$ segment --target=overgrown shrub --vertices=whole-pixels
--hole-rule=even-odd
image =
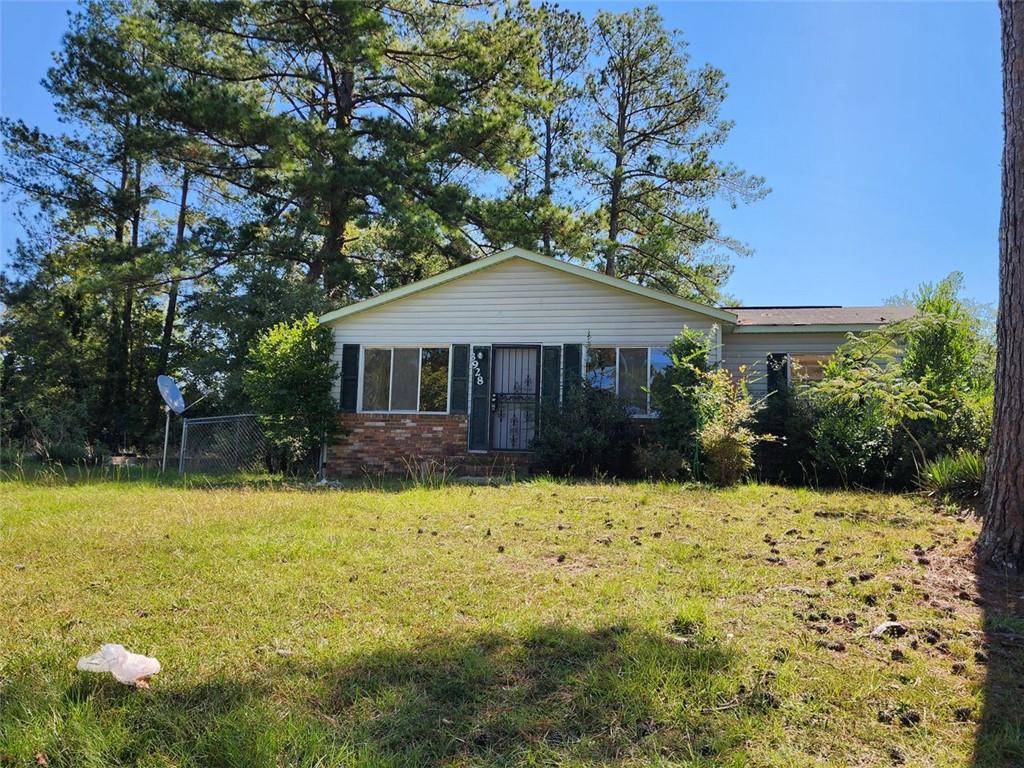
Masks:
[[[959,297],[961,278],[955,274],[935,285],[924,284],[912,298],[919,314],[913,318],[849,340],[824,367],[824,380],[810,388],[812,457],[816,476],[826,483],[898,488],[914,487],[926,463],[941,455],[964,451],[982,454],[987,446],[991,421],[993,349],[977,310]]]
[[[755,446],[765,438],[752,429],[761,402],[751,399],[744,380],[734,380],[728,370],[721,368],[701,374],[700,382],[695,389],[701,420],[699,437],[703,460],[703,472],[709,481],[722,487],[736,484],[746,476],[754,466],[753,453]]]
[[[824,379],[809,390],[816,412],[811,434],[814,445],[812,452],[819,477],[826,482],[845,486],[908,487],[916,480],[916,471],[928,457],[911,429],[916,423],[945,418],[945,413],[938,408],[934,394],[921,383],[906,377],[898,361],[901,350],[897,336],[887,331],[851,338],[824,366]]]
[[[921,485],[925,490],[944,497],[961,498],[975,497],[980,494],[984,482],[985,461],[983,455],[977,452],[962,451],[954,455],[942,456],[927,463],[923,468],[921,474]]]
[[[814,445],[812,434],[816,416],[815,410],[806,394],[806,385],[799,387],[792,385],[774,391],[765,398],[763,407],[757,414],[755,431],[764,438],[755,448],[754,457],[758,477],[763,480],[783,484],[811,484],[816,482],[813,453]]]
[[[312,314],[293,322],[275,325],[259,337],[249,353],[247,366],[242,379],[244,391],[253,403],[263,432],[282,458],[286,469],[316,448],[320,439],[337,433],[336,404],[331,394],[338,368],[332,361],[333,339],[329,329],[320,326]]]
[[[639,435],[638,425],[628,412],[626,404],[612,393],[593,387],[585,382],[570,389],[560,406],[546,406],[542,410],[540,427],[530,447],[533,454],[533,465],[537,470],[557,476],[588,477],[603,475],[624,478],[637,476],[635,456]]]
[[[671,364],[652,378],[651,389],[652,406],[659,416],[654,429],[655,442],[651,446],[651,453],[659,446],[666,450],[688,458],[692,457],[697,443],[700,418],[696,389],[708,367],[710,341],[705,333],[686,328],[670,344],[668,350]]]
[[[650,480],[669,481],[682,481],[690,478],[692,470],[689,458],[692,454],[687,454],[658,442],[641,440],[636,449],[635,458],[636,469],[639,475]]]

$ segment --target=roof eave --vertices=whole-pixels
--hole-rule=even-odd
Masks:
[[[737,325],[732,329],[732,333],[852,333],[874,331],[888,323],[828,324],[797,324],[775,325],[765,324]]]

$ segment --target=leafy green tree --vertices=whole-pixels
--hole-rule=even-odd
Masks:
[[[242,378],[242,385],[257,412],[259,422],[266,436],[284,455],[286,469],[316,448],[323,437],[329,437],[337,432],[337,404],[331,395],[336,383],[337,365],[332,362],[333,338],[330,330],[320,325],[312,314],[290,323],[279,323],[258,337],[249,354],[247,367]]]
[[[294,323],[308,315],[326,312],[333,306],[322,287],[307,282],[302,271],[294,264],[253,257],[236,259],[230,266],[203,280],[201,290],[186,297],[182,309],[185,326],[184,347],[189,350],[188,374],[196,387],[207,394],[210,409],[222,412],[243,412],[251,406],[242,384],[242,377],[250,350],[267,328]]]
[[[916,317],[900,325],[898,329],[905,337],[902,367],[907,376],[926,385],[938,393],[991,391],[994,359],[991,341],[986,336],[977,309],[961,297],[963,278],[962,273],[954,273],[936,284],[924,283],[910,299],[918,313]]]
[[[723,197],[733,203],[756,200],[766,193],[763,180],[713,158],[713,152],[723,144],[732,125],[718,116],[726,91],[723,72],[710,66],[690,70],[685,42],[677,32],[667,32],[654,6],[618,13],[599,11],[592,27],[598,66],[586,79],[586,96],[589,114],[587,142],[577,161],[582,180],[599,196],[604,235],[601,240],[603,271],[703,301],[715,301],[730,270],[724,253],[746,251],[738,242],[721,234],[707,207],[712,199]]]

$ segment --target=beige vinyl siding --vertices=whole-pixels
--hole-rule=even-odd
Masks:
[[[595,345],[642,346],[665,346],[686,326],[707,331],[715,322],[710,318],[520,259],[512,259],[496,266],[341,319],[333,325],[339,361],[342,343],[385,345],[446,345],[456,343],[587,344],[588,338]]]
[[[746,374],[751,393],[760,396],[766,392],[766,370],[767,356],[772,353],[808,355],[820,354],[824,358],[828,357],[847,339],[846,332],[817,333],[785,332],[781,333],[724,333],[723,338],[722,362],[735,376],[739,376],[740,366],[747,366]]]

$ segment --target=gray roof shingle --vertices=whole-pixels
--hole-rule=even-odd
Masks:
[[[831,325],[843,326],[850,325],[883,324],[907,319],[917,314],[913,306],[885,306],[863,307],[817,306],[781,307],[727,307],[726,309],[738,316],[738,326],[760,325],[771,326]]]

